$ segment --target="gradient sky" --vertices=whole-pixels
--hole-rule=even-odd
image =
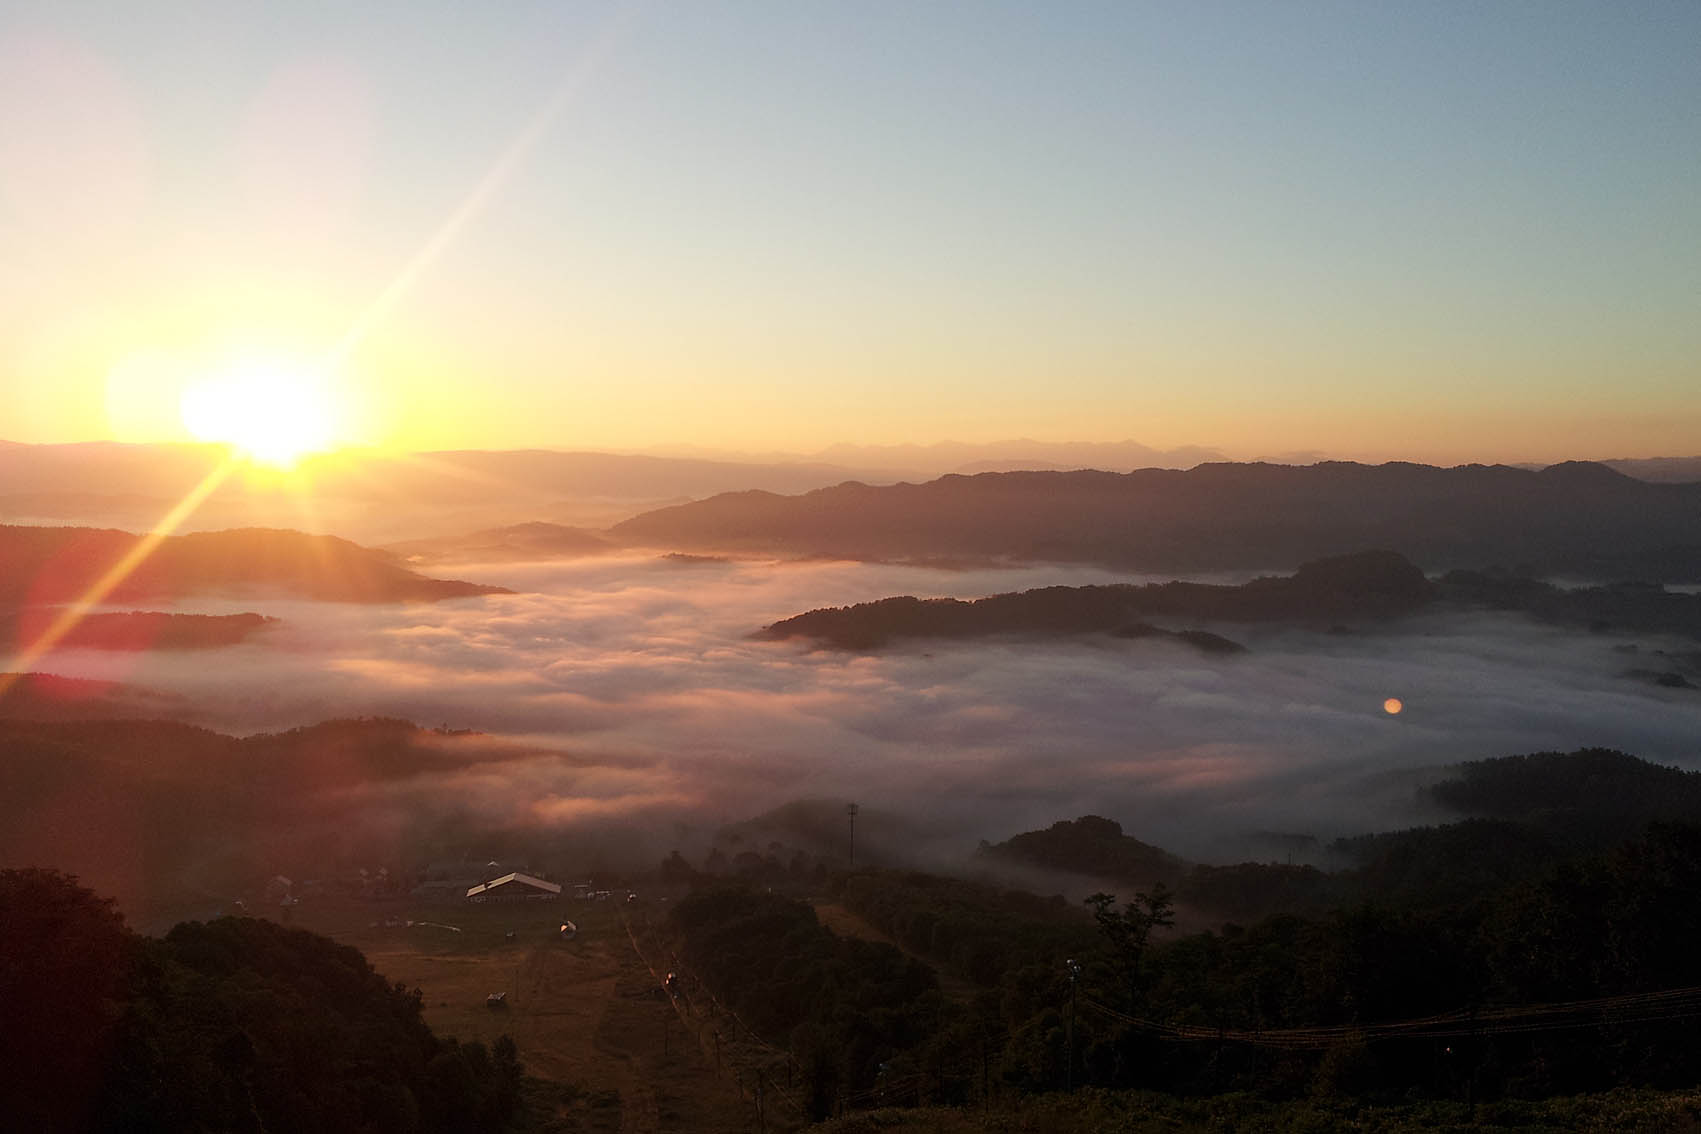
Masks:
[[[1015,436],[1215,446],[1240,457],[1294,450],[1449,461],[1696,454],[1701,437],[1701,3],[1443,3],[706,3],[42,3],[10,1],[0,18],[0,438],[29,441],[180,438],[177,393],[197,375],[247,357],[307,366],[359,332],[336,377],[349,438],[410,447],[626,448],[684,444],[757,450]]]

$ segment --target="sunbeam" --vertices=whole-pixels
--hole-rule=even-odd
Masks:
[[[233,453],[214,467],[173,506],[151,530],[141,538],[76,600],[64,608],[40,636],[11,660],[6,672],[0,674],[0,696],[55,647],[97,605],[149,558],[162,541],[176,531],[228,477],[238,465],[240,459]]]

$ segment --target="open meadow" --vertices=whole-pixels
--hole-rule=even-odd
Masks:
[[[435,1032],[489,1045],[504,1034],[512,1036],[532,1085],[532,1097],[550,1117],[543,1129],[601,1134],[700,1131],[782,1130],[795,1126],[769,1107],[760,1120],[750,1091],[742,1092],[730,1065],[717,1076],[712,1038],[706,1024],[693,1031],[688,1006],[677,1009],[634,947],[625,924],[665,914],[644,904],[568,901],[489,904],[327,902],[296,907],[294,923],[360,949],[386,979],[421,991],[425,1019]],[[559,927],[567,919],[577,925],[577,936],[563,940]],[[502,1008],[489,1007],[487,997],[505,992]]]

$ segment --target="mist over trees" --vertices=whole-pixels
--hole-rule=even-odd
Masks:
[[[1474,820],[1432,829],[1402,849],[1408,880],[1395,885],[1369,867],[1347,871],[1348,883],[1311,911],[1279,911],[1205,932],[1168,930],[1178,898],[1163,887],[1092,894],[1083,906],[920,873],[870,870],[834,874],[831,896],[963,986],[918,987],[919,1021],[868,1035],[869,1048],[846,1048],[816,1074],[840,1092],[917,1104],[974,1102],[990,1089],[1027,1094],[1086,1084],[1204,1096],[1251,1091],[1266,1099],[1354,1096],[1372,1100],[1529,1098],[1634,1085],[1668,1088],[1692,1084],[1701,1049],[1686,1022],[1701,998],[1691,889],[1701,883],[1701,827],[1693,810],[1686,822],[1656,821],[1623,838],[1550,843],[1509,871],[1462,872],[1460,862],[1506,857],[1520,823],[1484,827]],[[792,1017],[772,1014],[789,1000],[785,958],[814,955],[798,943],[810,939],[829,957],[828,936],[805,906],[768,894],[718,890],[671,920],[695,973],[779,1044]],[[868,1010],[875,985],[809,983],[808,1010],[816,1020]],[[1058,856],[1079,839],[1121,838],[1095,818],[1012,839]],[[1604,753],[1587,751],[1535,760],[1574,788],[1596,781]],[[1613,783],[1657,782],[1667,773],[1613,753]],[[1528,757],[1497,766],[1504,783],[1529,775]],[[1481,766],[1466,766],[1455,784],[1483,779]],[[1441,888],[1411,884],[1420,873],[1448,883]]]

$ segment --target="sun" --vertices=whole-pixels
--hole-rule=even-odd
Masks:
[[[218,373],[184,391],[180,401],[180,416],[186,429],[201,441],[227,443],[252,460],[282,468],[292,467],[301,457],[332,448],[338,431],[339,407],[328,382],[322,374],[281,364],[244,364]]]

